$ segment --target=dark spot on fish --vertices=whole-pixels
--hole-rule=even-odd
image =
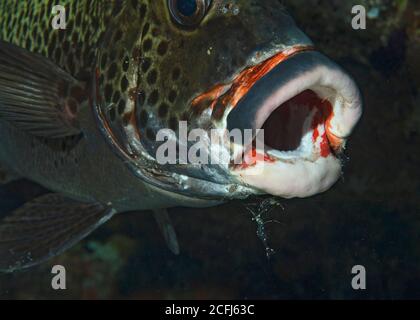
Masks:
[[[51,38],[51,41],[49,46],[52,50],[53,49],[56,47],[57,37],[56,33],[54,33]],[[52,54],[51,55],[52,57]]]
[[[123,2],[121,1],[115,1],[114,3],[114,7],[112,13],[113,16],[118,15],[122,9]]]
[[[180,68],[176,67],[175,67],[172,73],[172,79],[175,81],[179,79],[181,74],[181,72]]]
[[[42,47],[42,40],[41,35],[38,35],[34,40],[35,44],[36,42],[37,48],[41,49]]]
[[[116,50],[111,50],[109,57],[111,61],[114,61],[115,60],[117,55]]]
[[[116,104],[118,103],[121,97],[120,93],[119,91],[115,91],[113,97],[112,102]]]
[[[58,48],[56,48],[55,55],[55,59],[57,62],[60,61],[61,55],[61,50],[58,46]]]
[[[145,128],[148,122],[148,113],[144,110],[143,109],[140,113],[139,122],[141,128]]]
[[[32,31],[32,39],[35,39],[38,33],[38,28],[35,26],[31,27],[33,28]],[[12,21],[12,25],[14,24]],[[59,35],[58,35],[59,37],[61,36]],[[57,30],[56,32],[58,32]]]
[[[23,34],[26,34],[28,30],[28,26],[26,22],[23,24]]]
[[[115,78],[117,71],[117,67],[116,63],[112,63],[108,70],[108,78],[111,80]]]
[[[153,43],[151,39],[146,39],[143,44],[143,48],[144,52],[147,52],[151,50]]]
[[[60,30],[55,31],[58,33],[58,38],[60,43],[62,43],[64,39],[65,35],[65,31],[60,29]]]
[[[48,12],[51,12],[52,8],[52,4],[53,0],[48,0],[47,8]]]
[[[85,43],[89,43],[90,37],[90,33],[87,31],[85,34],[84,39]]]
[[[156,83],[157,81],[158,74],[156,70],[154,69],[150,71],[147,77],[147,80],[150,85],[152,85]]]
[[[147,58],[144,58],[142,64],[142,70],[145,74],[148,71],[151,66],[151,59]]]
[[[126,107],[126,102],[123,100],[121,100],[118,105],[118,112],[121,116],[124,112]]]
[[[149,23],[145,23],[144,27],[143,28],[142,35],[145,36],[146,36],[149,31],[150,27],[150,24]]]
[[[175,90],[171,90],[168,96],[168,100],[172,103],[174,103],[177,97],[177,92]]]
[[[180,118],[181,121],[189,121],[190,117],[188,112],[184,112]]]
[[[129,83],[126,77],[127,76],[123,76],[121,80],[121,90],[122,92],[126,92],[126,91],[128,87]]]
[[[88,58],[87,62],[90,67],[93,63],[95,58],[94,52],[90,52],[88,56]]]
[[[33,12],[32,7],[29,11],[29,16],[28,14],[29,21],[32,21],[33,19]]]
[[[74,32],[72,36],[72,47],[74,48],[78,45],[79,35],[77,32]]]
[[[137,98],[137,106],[139,107],[144,105],[146,99],[146,95],[144,91],[140,91],[139,93],[138,91]]]
[[[134,10],[135,9],[136,10],[137,9],[138,1],[139,0],[131,0],[131,4]]]
[[[145,16],[147,11],[147,7],[146,4],[142,4],[140,8],[140,17],[142,20]]]
[[[74,23],[73,20],[72,20],[68,21],[68,22],[66,26],[66,32],[72,33],[70,32],[72,31],[74,27]]]
[[[82,20],[82,16],[81,12],[83,11],[78,11],[77,15],[76,16],[76,25],[79,26],[80,26]],[[51,11],[50,9],[49,12]]]
[[[159,98],[159,94],[158,90],[154,90],[150,95],[148,101],[148,103],[152,106],[156,104],[158,102]]]
[[[122,32],[119,28],[114,35],[114,43],[115,43],[121,40],[122,36]]]
[[[157,50],[158,54],[162,56],[166,54],[168,50],[168,42],[166,41],[162,41],[159,45]]]
[[[79,57],[82,56],[82,47],[80,46],[76,46],[75,51],[75,56]]]
[[[115,108],[111,108],[109,111],[109,117],[112,122],[114,122],[116,118],[116,115]]]
[[[174,131],[177,131],[178,129],[179,124],[178,119],[176,116],[171,116],[169,120],[169,128]]]
[[[31,48],[32,42],[30,38],[27,38],[26,41],[26,47],[29,51]],[[54,47],[50,46],[48,51],[48,55],[51,56],[52,56],[52,54]]]
[[[112,93],[113,93],[113,89],[112,85],[108,83],[105,87],[105,99],[107,102],[111,101]]]
[[[159,106],[158,115],[161,118],[165,118],[167,116],[169,109],[169,105],[165,103],[163,103]]]
[[[74,54],[70,53],[67,58],[67,63],[70,74],[75,74],[75,67],[73,55]]]
[[[156,28],[155,28],[152,30],[152,35],[155,37],[161,36],[159,35],[161,34],[160,29]]]
[[[64,51],[64,52],[68,52],[70,45],[69,41],[65,41],[62,43],[62,47]]]
[[[127,56],[124,58],[123,65],[123,71],[126,72],[128,71],[130,63],[129,58]]]

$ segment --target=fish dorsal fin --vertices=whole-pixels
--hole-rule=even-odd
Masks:
[[[36,265],[64,251],[85,237],[115,214],[115,209],[96,203],[82,203],[68,199],[58,194],[48,194],[37,198],[17,209],[0,221],[0,271],[9,272]]]
[[[54,138],[76,135],[80,133],[76,116],[78,106],[75,99],[70,98],[70,93],[73,88],[83,88],[84,86],[75,79],[46,58],[38,54],[33,53],[9,43],[0,40],[0,118],[8,121],[13,125],[35,136]]]

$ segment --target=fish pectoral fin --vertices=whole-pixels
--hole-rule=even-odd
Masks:
[[[58,194],[47,194],[29,202],[17,209],[0,221],[0,271],[11,272],[39,264],[71,247],[113,216],[116,212],[111,208],[98,203],[83,203],[68,199]]]
[[[0,118],[29,133],[36,136],[52,138],[58,138],[81,134],[77,118],[78,101],[82,101],[86,98],[84,89],[85,85],[75,79],[46,58],[9,43],[0,40]]]
[[[171,252],[176,255],[179,255],[180,251],[179,245],[177,237],[175,230],[168,213],[166,209],[157,209],[153,211],[155,219],[163,236],[168,247]]]

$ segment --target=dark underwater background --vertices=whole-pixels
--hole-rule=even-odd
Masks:
[[[182,254],[175,256],[169,252],[150,212],[127,213],[116,217],[66,253],[38,267],[12,274],[0,274],[0,299],[100,299],[384,299],[420,298],[420,21],[419,0],[366,0],[350,1],[328,0],[285,0],[284,3],[299,25],[312,39],[320,50],[342,65],[357,80],[365,99],[365,112],[361,122],[351,139],[346,153],[343,177],[334,188],[324,194],[308,199],[280,200],[281,205],[263,214],[268,246],[275,251],[268,259],[265,246],[257,234],[258,227],[248,208],[259,201],[235,202],[209,209],[174,208],[169,210],[178,234]],[[0,211],[5,212],[46,191],[29,181],[18,181],[0,188]],[[364,4],[368,11],[367,31],[351,29],[351,7],[357,4]],[[67,290],[55,291],[51,288],[51,267],[56,264],[65,265],[67,272]],[[367,273],[367,290],[353,291],[351,268],[356,265],[364,265]]]

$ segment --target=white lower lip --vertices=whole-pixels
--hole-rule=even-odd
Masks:
[[[341,171],[341,165],[339,160],[335,157],[331,155],[327,157],[320,157],[314,161],[310,161],[303,159],[296,159],[293,161],[277,161],[274,163],[260,163],[247,169],[235,172],[240,180],[247,184],[263,191],[269,194],[285,198],[292,198],[296,197],[301,198],[308,197],[328,190],[339,178]]]
[[[265,146],[264,151],[258,152],[268,154],[274,162],[270,161],[260,161],[255,164],[244,169],[234,171],[241,181],[265,192],[266,193],[285,198],[292,198],[296,197],[301,198],[312,196],[327,190],[339,179],[341,172],[341,163],[332,153],[325,157],[320,156],[320,148],[321,136],[313,142],[313,129],[308,131],[306,127],[307,132],[302,138],[300,146],[296,150],[290,151],[279,151]],[[324,128],[324,124],[320,124],[316,129],[322,134]],[[309,123],[313,117],[308,117]]]
[[[320,156],[317,147],[317,141],[311,141],[313,131],[309,131],[307,141],[304,135],[300,146],[297,150],[290,152],[281,152],[276,150],[266,151],[277,160],[273,162],[262,161],[244,169],[236,170],[234,172],[242,182],[266,193],[286,198],[300,197],[298,198],[308,197],[328,190],[339,178],[341,174],[341,163],[332,153],[325,157]],[[280,105],[307,89],[311,89],[322,98],[328,97],[333,109],[333,115],[328,128],[329,132],[345,142],[360,118],[362,113],[362,102],[359,90],[352,79],[339,68],[331,68],[321,65],[313,69],[304,72],[276,91],[264,101],[263,105],[259,107],[256,114],[255,125],[257,129],[262,127],[272,112]],[[331,97],[331,92],[335,93]]]

